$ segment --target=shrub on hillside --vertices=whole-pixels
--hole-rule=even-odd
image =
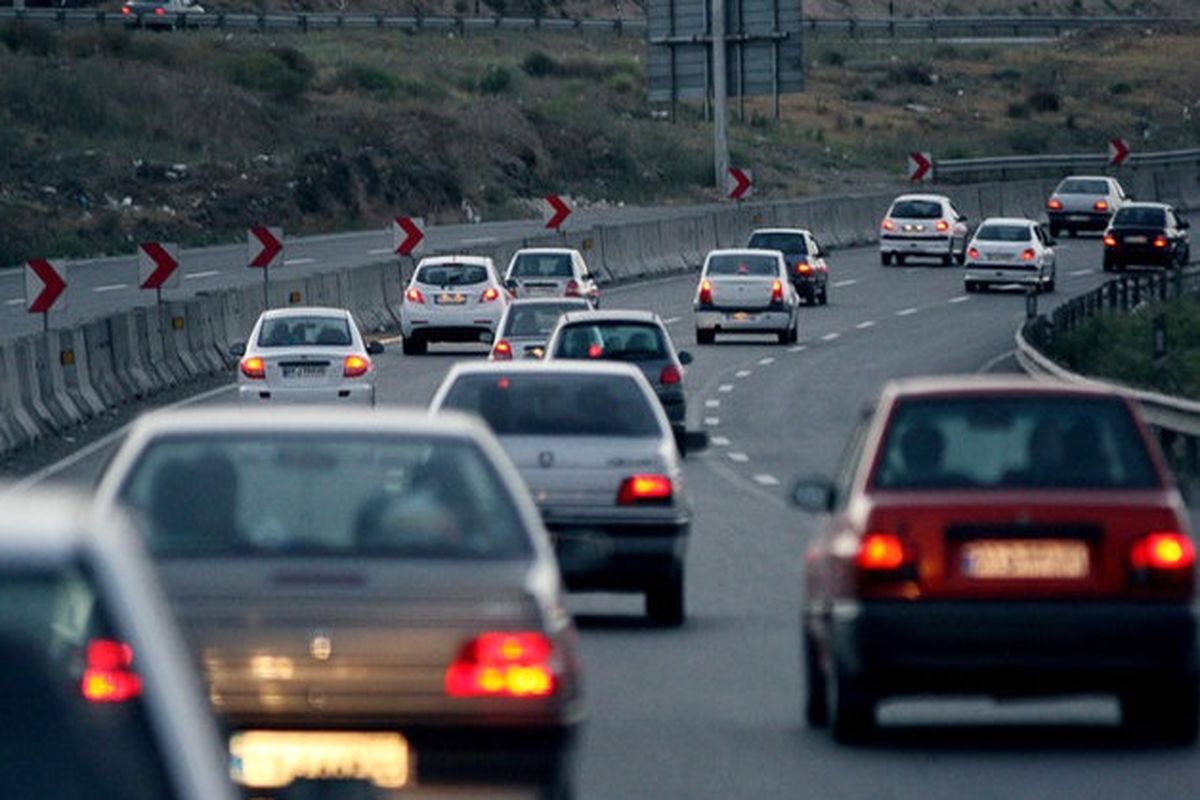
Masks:
[[[1033,111],[1042,113],[1059,111],[1061,107],[1061,98],[1057,92],[1049,90],[1038,90],[1031,93],[1027,99],[1027,104]]]
[[[352,63],[339,69],[334,82],[337,87],[350,91],[372,95],[381,99],[390,99],[395,97],[401,85],[396,77],[385,71],[376,67],[359,63]]]
[[[0,40],[12,52],[24,52],[38,56],[47,56],[56,50],[56,41],[53,33],[48,29],[40,25],[28,23],[20,20],[15,20],[0,28]]]
[[[479,83],[480,91],[488,95],[498,95],[507,90],[511,84],[511,73],[504,67],[497,65],[490,65],[486,69]]]
[[[231,59],[228,69],[232,81],[246,88],[269,93],[277,99],[286,102],[297,102],[308,90],[316,70],[304,54],[292,47],[274,49],[242,53]]]

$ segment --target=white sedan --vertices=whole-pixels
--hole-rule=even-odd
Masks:
[[[717,333],[776,334],[780,343],[794,343],[798,340],[799,296],[790,279],[783,254],[779,250],[737,249],[712,251],[706,259],[694,299],[696,342],[700,344],[712,344]]]
[[[252,329],[248,344],[235,344],[231,352],[240,358],[237,395],[242,404],[341,404],[375,406],[375,376],[371,357],[385,350],[379,341],[365,342],[351,313],[344,309],[313,307],[295,307],[265,311]]]
[[[980,225],[967,249],[964,278],[965,290],[969,292],[981,291],[991,285],[1016,285],[1031,286],[1044,291],[1054,291],[1056,274],[1054,241],[1036,221],[1020,218],[989,218]]]

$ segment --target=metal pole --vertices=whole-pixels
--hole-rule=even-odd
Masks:
[[[264,297],[264,310],[270,310],[269,295],[269,266],[265,266],[263,269],[264,281],[263,285]]]
[[[712,28],[712,60],[714,111],[713,118],[715,185],[720,196],[724,197],[728,173],[729,161],[727,130],[727,108],[728,92],[727,88],[725,0],[712,0],[711,12]]]

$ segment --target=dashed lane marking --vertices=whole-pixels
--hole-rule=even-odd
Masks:
[[[718,417],[704,417],[704,424],[708,426],[717,426],[721,423]]]
[[[370,255],[377,255],[394,254],[394,250],[390,248],[379,248],[366,251]]]
[[[798,345],[789,348],[788,352],[793,353],[797,353],[805,351],[808,348],[804,345]]]
[[[835,332],[833,333],[829,333],[821,337],[821,340],[827,342],[833,341],[840,338],[840,334]]]
[[[492,243],[498,241],[493,237],[482,237],[478,238],[464,239],[462,242],[463,245],[475,245]]]
[[[710,439],[710,443],[717,446],[729,446],[731,442],[727,437],[721,436],[711,436]]]
[[[740,370],[735,373],[735,376],[739,378],[743,378],[747,377],[752,374],[752,370]]]
[[[723,393],[727,393],[732,392],[734,388],[734,384],[723,384],[718,387],[718,392]]]
[[[1077,277],[1087,275],[1092,273],[1096,270],[1089,268],[1085,269],[1080,269],[1072,271],[1068,274],[1073,277]]]
[[[183,280],[193,280],[206,278],[221,274],[221,270],[206,270],[202,271],[194,272],[183,275]]]
[[[965,302],[969,300],[969,296],[965,295],[961,295],[950,299],[947,303],[954,304]]]
[[[836,288],[841,288],[851,286],[857,284],[859,281],[856,279],[845,279],[847,280],[837,281],[832,285]]]
[[[766,366],[774,363],[775,359],[772,357],[765,357],[757,361],[758,365]]]
[[[285,259],[284,264],[289,266],[294,265],[301,265],[315,262],[316,258],[304,257],[303,258]]]
[[[114,284],[95,287],[93,290],[94,293],[105,293],[115,291],[117,291],[128,288],[128,284],[121,283],[119,284]]]
[[[918,313],[918,309],[914,307],[909,307],[895,312],[895,315],[901,317],[912,315]]]
[[[863,330],[868,329],[875,326],[877,322],[870,320],[856,324],[856,329]]]
[[[731,452],[727,454],[730,460],[740,463],[745,463],[749,461],[749,457],[748,454],[741,452]]]
[[[671,325],[679,322],[683,319],[680,317],[671,317],[664,320],[664,324]]]
[[[710,399],[705,401],[705,407],[710,408],[716,408],[720,407],[721,403],[720,399]]]
[[[779,486],[779,480],[770,474],[758,474],[753,476],[754,481],[761,485],[768,486]]]
[[[25,303],[25,298],[13,298],[5,301],[5,306],[14,306],[19,305]]]

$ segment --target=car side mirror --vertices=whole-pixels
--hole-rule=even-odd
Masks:
[[[230,344],[229,352],[232,356],[240,358],[246,354],[246,344],[241,342]]]
[[[383,343],[377,340],[372,340],[367,343],[366,349],[367,355],[379,355],[385,352],[385,347]]]
[[[518,285],[516,280],[512,278],[506,278],[503,282],[504,287],[511,291],[515,291]]]
[[[687,430],[683,428],[674,428],[673,432],[676,444],[680,454],[685,456],[689,453],[702,451],[707,449],[709,445],[709,437],[707,431],[699,430]]]
[[[959,215],[957,219],[957,221],[961,222],[965,222],[969,220],[967,215]]]
[[[836,500],[836,490],[832,482],[823,477],[814,477],[799,480],[793,488],[792,497],[793,503],[802,510],[814,513],[827,513],[833,510]]]
[[[1185,219],[1180,219],[1178,225],[1179,229],[1186,229],[1190,228],[1190,224],[1189,220]]]
[[[1051,247],[1058,245],[1058,240],[1049,236],[1046,241],[1046,244]]]
[[[682,350],[678,352],[678,357],[682,365],[689,365],[693,363],[694,359],[692,355],[689,351]]]
[[[480,342],[487,344],[492,344],[495,339],[495,335],[491,332],[485,331],[479,334],[479,338]]]

